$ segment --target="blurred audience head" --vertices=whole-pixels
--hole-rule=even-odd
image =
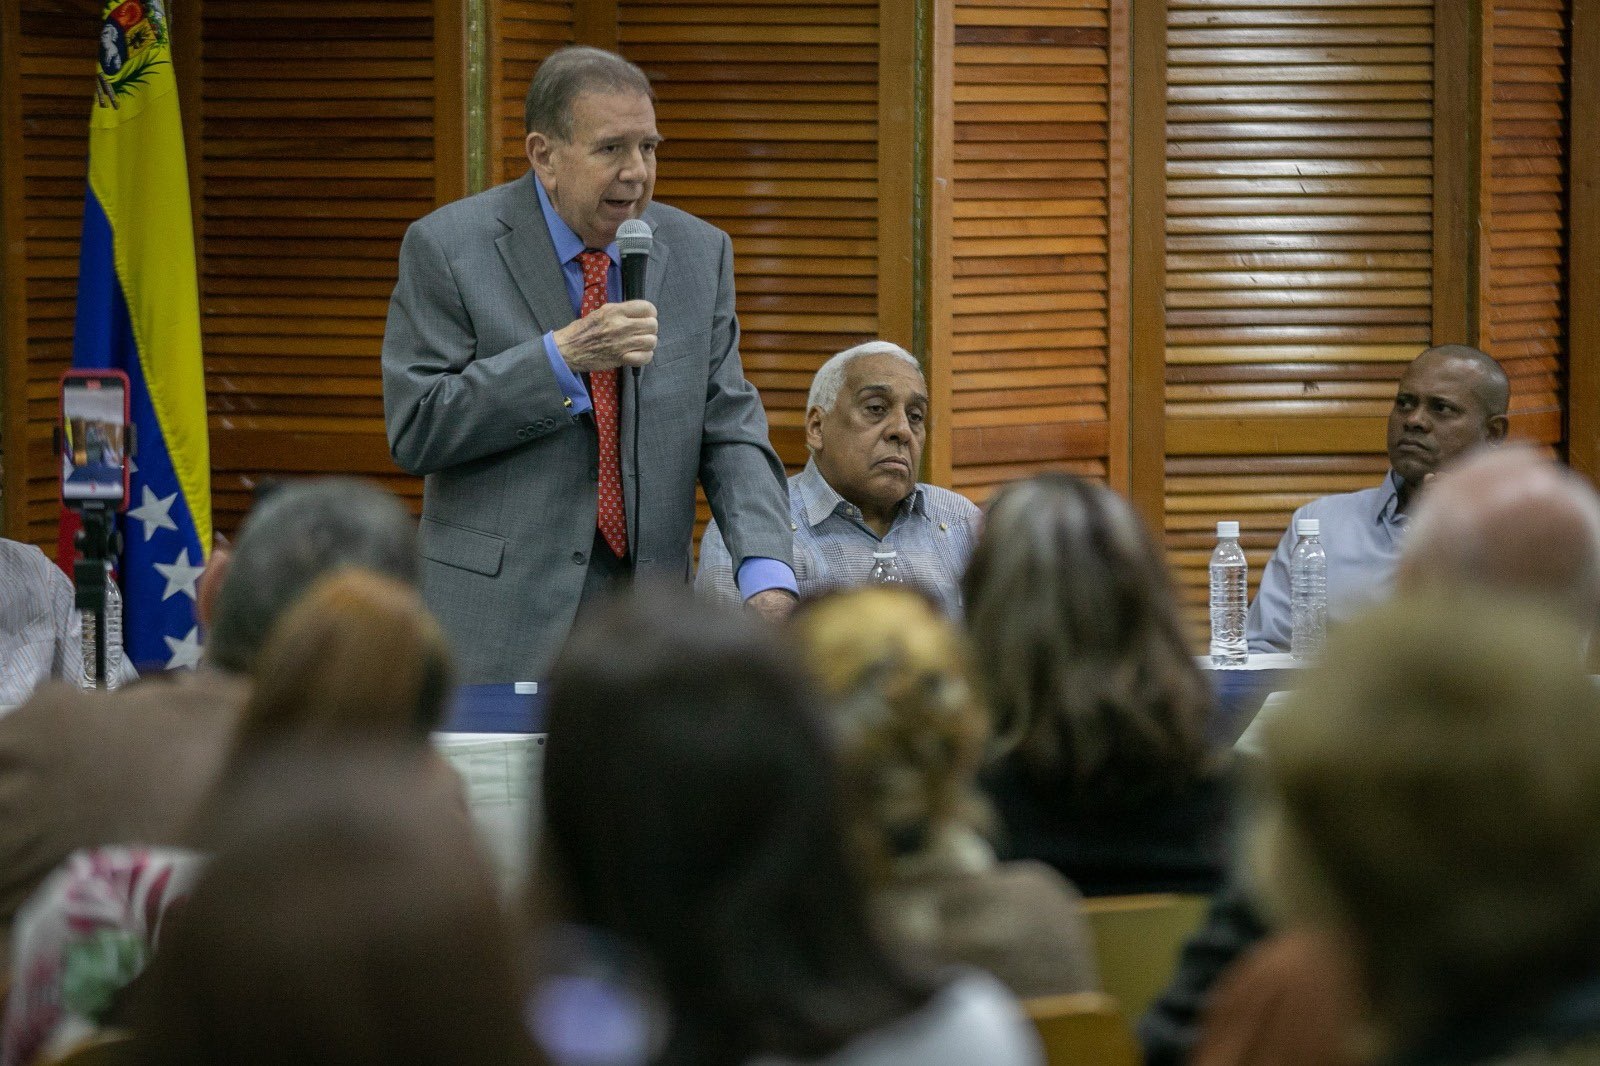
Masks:
[[[661,1062],[719,1066],[769,1054],[789,1058],[820,1058],[861,1032],[914,1008],[917,994],[870,938],[863,883],[845,849],[835,764],[815,698],[801,667],[774,636],[735,616],[660,590],[645,589],[581,618],[551,675],[543,790],[545,823],[541,866],[567,918],[619,938],[650,960],[673,1022]]]
[[[1324,659],[1264,731],[1265,773],[1276,806],[1257,840],[1266,886],[1288,917],[1346,932],[1387,1036],[1400,1052],[1414,1052],[1433,1041],[1504,1029],[1537,1015],[1559,993],[1600,973],[1600,690],[1585,673],[1559,617],[1527,605],[1460,593],[1404,597],[1332,633]]]
[[[935,848],[963,830],[987,828],[988,811],[974,784],[988,737],[988,720],[970,679],[968,651],[961,631],[923,596],[899,589],[871,587],[826,595],[801,606],[792,623],[813,672],[831,698],[833,730],[847,784],[846,794],[857,845],[878,882],[889,881],[895,861]]]
[[[1134,804],[1180,790],[1205,772],[1204,729],[1212,698],[1209,684],[1191,654],[1163,559],[1128,501],[1099,484],[1062,473],[1049,473],[1011,484],[995,497],[964,582],[967,619],[983,698],[995,716],[998,754],[1012,756],[1037,786],[1061,789],[1082,806]]]
[[[255,660],[250,694],[235,746],[241,753],[293,742],[323,743],[344,740],[423,742],[442,720],[453,688],[451,658],[445,637],[414,587],[369,570],[346,569],[322,578],[282,616]]]
[[[229,557],[216,598],[215,617],[207,619],[206,656],[210,663],[232,673],[247,673],[276,621],[319,577],[345,567],[361,567],[414,586],[419,574],[415,522],[392,494],[371,483],[349,478],[326,478],[286,485],[275,490],[252,510]]]
[[[1466,585],[1539,599],[1567,613],[1588,633],[1600,620],[1600,497],[1586,479],[1523,444],[1476,452],[1432,480],[1408,526],[1397,579],[1402,588],[1443,590]]]
[[[290,753],[258,763],[230,794],[216,853],[183,909],[169,917],[160,947],[133,1004],[139,1061],[148,1064],[237,1064],[241,1066],[371,1066],[400,1062],[449,1066],[535,1062],[521,1019],[521,992],[513,958],[516,937],[500,905],[462,805],[411,753],[366,749]]]

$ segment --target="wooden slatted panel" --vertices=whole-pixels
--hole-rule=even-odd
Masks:
[[[1502,362],[1511,378],[1513,431],[1550,446],[1561,443],[1566,361],[1565,271],[1567,122],[1566,55],[1569,20],[1569,0],[1486,0],[1484,123],[1486,148],[1482,160],[1482,260],[1479,334],[1482,347]]]
[[[80,239],[87,170],[87,125],[91,102],[97,3],[26,0],[22,6],[18,61],[22,96],[19,105],[23,129],[20,168],[24,189],[25,292],[27,352],[26,441],[6,441],[8,452],[26,450],[26,457],[8,458],[5,491],[26,494],[27,526],[16,533],[54,557],[59,509],[59,474],[50,456],[50,440],[59,405],[59,374],[70,366]]]
[[[204,0],[202,315],[212,442],[214,507],[218,531],[232,532],[262,476],[336,470],[379,475],[416,501],[421,481],[396,475],[384,444],[379,359],[388,299],[394,284],[399,243],[407,224],[434,208],[434,33],[432,0],[387,0],[382,4],[333,0],[287,9],[248,0]]]
[[[1252,0],[1170,0],[1168,20],[1167,414],[1166,537],[1179,582],[1197,614],[1205,603],[1206,565],[1218,518],[1240,519],[1254,585],[1293,508],[1319,495],[1377,484],[1385,467],[1383,422],[1404,364],[1430,343],[1432,328],[1433,0],[1342,0],[1338,4]]]
[[[804,463],[803,415],[810,378],[825,357],[877,334],[878,0],[829,0],[803,5],[714,0],[627,0],[619,5],[620,50],[647,71],[658,94],[657,121],[663,137],[655,196],[727,231],[733,237],[744,371],[762,393],[777,450],[792,470]]]
[[[952,283],[949,318],[934,325],[951,333],[953,487],[981,502],[1001,483],[1051,467],[1104,479],[1108,472],[1111,360],[1127,358],[1121,332],[1126,296],[1126,124],[1125,4],[1120,0],[956,0],[954,18]]]
[[[490,184],[498,184],[523,176],[529,168],[525,152],[524,99],[535,71],[541,61],[558,48],[574,42],[574,0],[493,0],[491,9],[494,13],[489,44],[492,101],[488,134],[491,146]]]

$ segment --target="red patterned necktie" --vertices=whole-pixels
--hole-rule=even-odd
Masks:
[[[598,436],[598,492],[597,525],[608,546],[620,558],[626,558],[628,547],[619,457],[618,384],[616,370],[590,371],[589,390]],[[584,250],[579,256],[583,272],[583,290],[579,316],[586,316],[607,302],[607,282],[610,264],[610,257],[602,251]]]

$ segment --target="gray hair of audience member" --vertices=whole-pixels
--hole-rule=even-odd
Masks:
[[[1591,980],[1600,951],[1600,690],[1586,673],[1572,641],[1560,639],[1564,622],[1542,605],[1497,594],[1403,595],[1331,633],[1323,661],[1299,684],[1287,708],[1265,724],[1263,765],[1269,810],[1255,832],[1253,857],[1269,903],[1288,921],[1322,925],[1348,934],[1385,1036],[1402,1053],[1437,1038],[1534,1013],[1574,983]]]
[[[584,93],[636,93],[654,100],[655,95],[648,78],[639,67],[615,53],[588,46],[570,46],[555,51],[539,65],[526,94],[524,105],[525,132],[540,131],[559,141],[568,141],[572,133],[572,112],[574,101]]]
[[[922,375],[922,369],[916,358],[899,345],[887,341],[875,340],[858,345],[835,354],[822,364],[814,376],[807,400],[807,410],[818,408],[825,412],[830,411],[834,405],[844,382],[848,366],[858,358],[876,355],[888,355],[897,358],[913,367]]]
[[[1478,449],[1431,480],[1408,527],[1398,571],[1398,583],[1409,589],[1446,588],[1464,583],[1540,598],[1565,611],[1589,631],[1600,621],[1600,497],[1586,479],[1524,444]]]
[[[419,565],[415,522],[394,495],[371,483],[352,478],[328,478],[285,485],[261,502],[248,517],[231,555],[218,595],[215,617],[205,643],[208,662],[233,673],[247,673],[273,627],[286,610],[321,577],[348,566],[369,570],[413,586],[418,585]]]

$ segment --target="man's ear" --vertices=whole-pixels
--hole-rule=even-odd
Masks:
[[[524,143],[525,153],[534,171],[546,185],[554,146],[553,142],[545,133],[535,130],[526,134]]]
[[[198,584],[196,602],[196,613],[202,629],[209,630],[215,613],[216,601],[231,559],[231,553],[229,549],[219,544],[214,546]]]
[[[1486,439],[1489,443],[1496,444],[1504,440],[1507,436],[1509,429],[1509,420],[1507,415],[1495,415],[1488,418]]]
[[[823,450],[822,424],[825,414],[821,406],[814,406],[807,409],[804,423],[807,448],[814,453]]]

